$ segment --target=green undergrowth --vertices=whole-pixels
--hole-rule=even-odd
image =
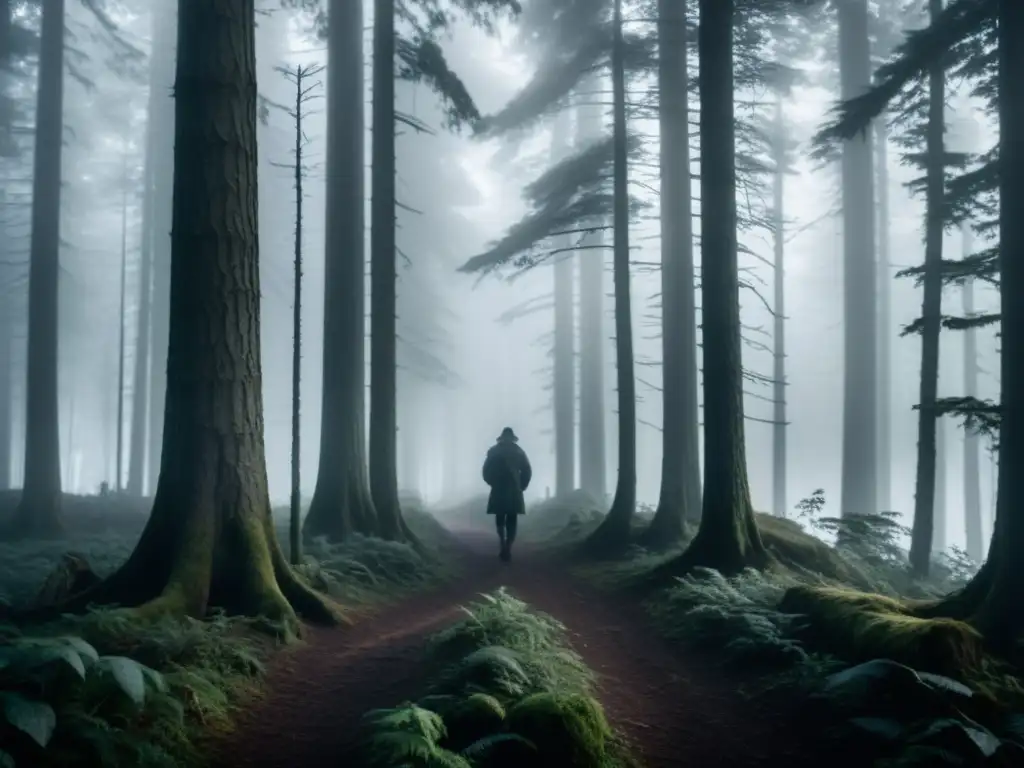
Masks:
[[[142,766],[160,768],[202,764],[206,739],[231,730],[236,705],[259,694],[265,656],[276,646],[265,621],[210,616],[206,621],[167,617],[145,619],[118,611],[94,610],[82,616],[66,616],[56,622],[24,628],[0,622],[0,768],[66,766]],[[337,597],[346,607],[364,607],[428,587],[451,575],[451,569],[433,549],[444,550],[447,533],[427,512],[413,508],[406,513],[409,527],[424,545],[423,554],[410,546],[358,536],[337,547],[318,541],[307,547],[299,573],[314,586]],[[118,497],[74,497],[84,514],[63,538],[0,545],[0,597],[15,607],[34,604],[42,586],[70,549],[83,556],[98,577],[111,573],[130,553],[145,523],[144,500],[135,500],[139,509],[113,514],[108,521],[95,509],[104,503],[125,504]],[[286,521],[275,515],[280,541],[287,542]]]
[[[341,544],[332,544],[321,538],[304,546],[303,561],[298,570],[311,586],[330,595],[346,606],[367,606],[435,586],[454,575],[454,567],[443,556],[443,548],[449,537],[448,532],[428,513],[414,508],[405,510],[406,523],[424,546],[422,553],[409,544],[355,535]]]
[[[24,634],[11,624],[0,624],[0,765],[17,767],[82,766],[169,768],[202,764],[201,735],[230,730],[232,710],[244,694],[256,693],[263,668],[261,647],[251,638],[251,629],[244,621],[215,616],[206,621],[168,618],[143,621],[115,612],[100,610],[79,617],[69,617]]]
[[[423,665],[434,672],[422,699],[367,713],[362,765],[372,768],[510,768],[531,764],[578,768],[622,768],[635,765],[608,723],[593,690],[593,677],[579,656],[568,647],[565,627],[548,615],[531,610],[528,605],[501,589],[464,608],[465,618],[429,639]]]
[[[796,520],[758,515],[758,526],[773,563],[766,571],[748,570],[730,577],[702,567],[653,587],[646,575],[680,555],[688,541],[667,553],[650,553],[634,547],[623,561],[582,566],[579,574],[609,589],[648,587],[643,599],[658,630],[688,648],[708,651],[724,663],[744,670],[755,693],[785,685],[824,699],[853,733],[876,740],[883,766],[1023,764],[1019,736],[1024,733],[1024,685],[1019,670],[991,656],[977,631],[966,623],[944,619],[923,619],[914,615],[916,605],[963,587],[978,567],[955,548],[934,558],[931,579],[914,579],[902,545],[909,533],[891,513],[833,518],[823,514],[824,497],[818,490],[798,505]]]

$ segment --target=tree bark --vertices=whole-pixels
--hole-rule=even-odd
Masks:
[[[935,528],[936,464],[937,459],[936,442],[937,417],[936,412],[941,326],[942,276],[941,269],[944,226],[945,155],[944,138],[945,123],[944,114],[945,82],[944,64],[940,60],[930,69],[928,77],[928,112],[926,132],[926,208],[921,337],[922,349],[918,413],[918,444],[914,515],[912,527],[910,554],[911,567],[919,578],[929,574]],[[929,0],[929,13],[933,20],[942,10],[942,0]]]
[[[396,257],[395,68],[395,15],[394,0],[375,0],[373,60],[371,243],[371,330],[369,476],[371,496],[378,515],[378,532],[385,539],[402,540],[408,532],[402,518],[397,482],[396,343]]]
[[[584,543],[585,550],[600,556],[625,550],[631,539],[631,526],[636,506],[636,407],[630,285],[629,203],[625,73],[622,19],[622,0],[614,0],[614,37],[612,57],[613,109],[613,200],[614,225],[613,264],[615,307],[615,332],[618,412],[618,479],[611,508],[603,521]]]
[[[58,326],[59,304],[61,173],[63,138],[63,89],[65,10],[64,0],[53,0],[45,5],[42,21],[38,78],[31,228],[26,396],[25,465],[22,497],[16,512],[15,532],[24,535],[52,535],[60,531],[61,472],[58,403]]]
[[[699,522],[701,498],[699,439],[698,379],[689,133],[687,20],[685,3],[659,0],[658,10],[661,164],[661,251],[663,386],[662,474],[658,506],[653,519],[642,540],[648,547],[669,548],[683,537],[684,521]]]
[[[173,613],[201,617],[213,606],[238,614],[266,617],[290,631],[298,628],[295,611],[312,620],[337,621],[336,609],[300,582],[284,558],[271,518],[264,450],[260,350],[260,288],[257,227],[256,92],[253,0],[181,0],[178,27],[179,52],[175,87],[175,132],[170,329],[164,443],[153,511],[133,555],[110,578],[72,600],[69,608],[82,608],[88,602],[114,602],[139,608],[145,614]]]
[[[555,497],[565,497],[576,488],[575,422],[576,418],[574,292],[574,269],[576,260],[572,251],[570,236],[561,236],[559,246],[567,251],[554,255],[554,280],[553,402],[556,476]],[[552,165],[560,162],[571,145],[570,140],[571,116],[563,112],[556,120],[552,138]]]
[[[1024,466],[1024,400],[1019,382],[1024,380],[1024,224],[1020,212],[1024,206],[1024,146],[1018,138],[1024,134],[1024,60],[1024,5],[1010,0],[998,2],[999,68],[999,134],[1004,138],[1000,145],[1000,245],[999,257],[1001,309],[1001,366],[1001,422],[999,438],[999,467],[997,512],[989,558],[992,563],[990,589],[979,609],[977,622],[996,645],[1009,646],[1021,633],[1024,623],[1024,571],[1017,560],[1024,546],[1024,474],[1018,470]]]
[[[948,547],[947,529],[948,523],[947,480],[947,441],[946,424],[943,418],[936,418],[936,429],[935,452],[936,456],[935,467],[934,523],[931,549],[934,554],[943,553]]]
[[[874,255],[874,211],[871,137],[866,134],[844,143],[842,155],[842,183],[844,246],[844,371],[841,514],[868,514],[877,512],[876,420],[877,416],[876,291]],[[867,0],[846,0],[838,5],[841,97],[845,100],[861,95],[871,84]]]
[[[606,468],[605,389],[605,236],[602,228],[606,221],[598,219],[587,223],[596,230],[589,233],[581,240],[582,251],[579,264],[579,486],[587,494],[603,504],[607,490]],[[593,76],[586,81],[583,98],[586,103],[577,106],[577,145],[584,146],[601,135],[603,122],[599,77]]]
[[[324,536],[333,541],[341,541],[352,533],[369,534],[375,532],[377,516],[370,494],[366,449],[365,292],[365,158],[363,9],[360,3],[333,0],[329,6],[327,104],[328,125],[325,256],[323,373],[319,469],[313,497],[304,524],[305,537]]]
[[[149,412],[146,489],[150,493],[154,492],[161,465],[162,438],[164,422],[170,305],[171,237],[172,196],[174,181],[172,160],[174,151],[175,113],[171,90],[173,80],[176,45],[172,35],[157,33],[154,38],[156,45],[153,56],[154,71],[151,80],[151,87],[156,89],[153,113],[155,162],[152,173],[152,278],[149,401]],[[166,30],[173,26],[177,6],[174,0],[162,0],[153,6],[159,13],[158,30]]]
[[[332,541],[341,541],[353,533],[370,534],[376,530],[376,513],[371,499],[367,467],[365,411],[365,226],[363,9],[362,4],[333,0],[329,8],[327,104],[328,124],[324,306],[323,372],[319,468],[313,497],[304,524],[304,537],[324,536]]]
[[[971,559],[978,563],[983,562],[984,552],[980,481],[980,461],[981,439],[976,430],[966,429],[965,433],[964,452],[964,497],[966,552]],[[977,332],[975,328],[970,327],[964,330],[964,396],[978,397],[978,371]],[[972,317],[975,313],[973,280],[968,279],[962,287],[963,312],[965,317]],[[972,233],[969,222],[961,225],[962,258],[966,258],[972,254]]]
[[[716,341],[703,347],[704,441],[704,490],[702,516],[697,534],[683,555],[656,571],[679,572],[703,565],[731,575],[749,566],[763,567],[768,559],[755,520],[746,469],[738,262],[735,166],[733,48],[734,0],[700,0],[698,41],[700,109],[701,257],[702,337]]]
[[[773,189],[774,298],[773,305],[773,451],[773,513],[779,517],[785,517],[788,508],[787,499],[787,428],[785,344],[785,261],[784,178],[788,169],[787,148],[787,134],[784,118],[783,96],[781,90],[776,93],[774,136],[773,146],[775,166]]]

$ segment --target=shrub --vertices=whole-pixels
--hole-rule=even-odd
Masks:
[[[416,766],[422,768],[512,768],[530,760],[572,768],[611,768],[630,764],[623,748],[609,727],[599,703],[592,696],[592,676],[579,657],[567,645],[565,628],[553,618],[532,610],[502,589],[463,609],[467,617],[431,638],[426,650],[425,666],[437,670],[424,698],[391,709],[368,712],[364,759],[367,766]]]
[[[234,625],[222,619],[209,623],[166,620],[151,624],[133,621],[115,613],[98,611],[84,617],[70,618],[44,628],[37,636],[26,636],[8,624],[1,628],[7,642],[0,650],[0,697],[3,701],[2,742],[9,747],[8,764],[42,766],[87,763],[114,767],[141,765],[170,768],[200,759],[192,742],[200,727],[228,727],[233,691],[253,682],[262,669],[253,647],[234,634]]]

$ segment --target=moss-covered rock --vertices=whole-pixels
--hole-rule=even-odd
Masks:
[[[506,718],[507,729],[531,742],[546,765],[568,768],[595,768],[602,764],[612,734],[601,705],[591,697],[580,694],[539,693],[524,698],[510,709]]]

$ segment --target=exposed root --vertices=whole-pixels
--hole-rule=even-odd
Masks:
[[[324,626],[336,626],[351,623],[344,615],[340,606],[329,598],[320,594],[300,580],[292,568],[286,561],[279,546],[274,546],[272,555],[276,582],[280,589],[282,598],[293,612],[307,621]]]

